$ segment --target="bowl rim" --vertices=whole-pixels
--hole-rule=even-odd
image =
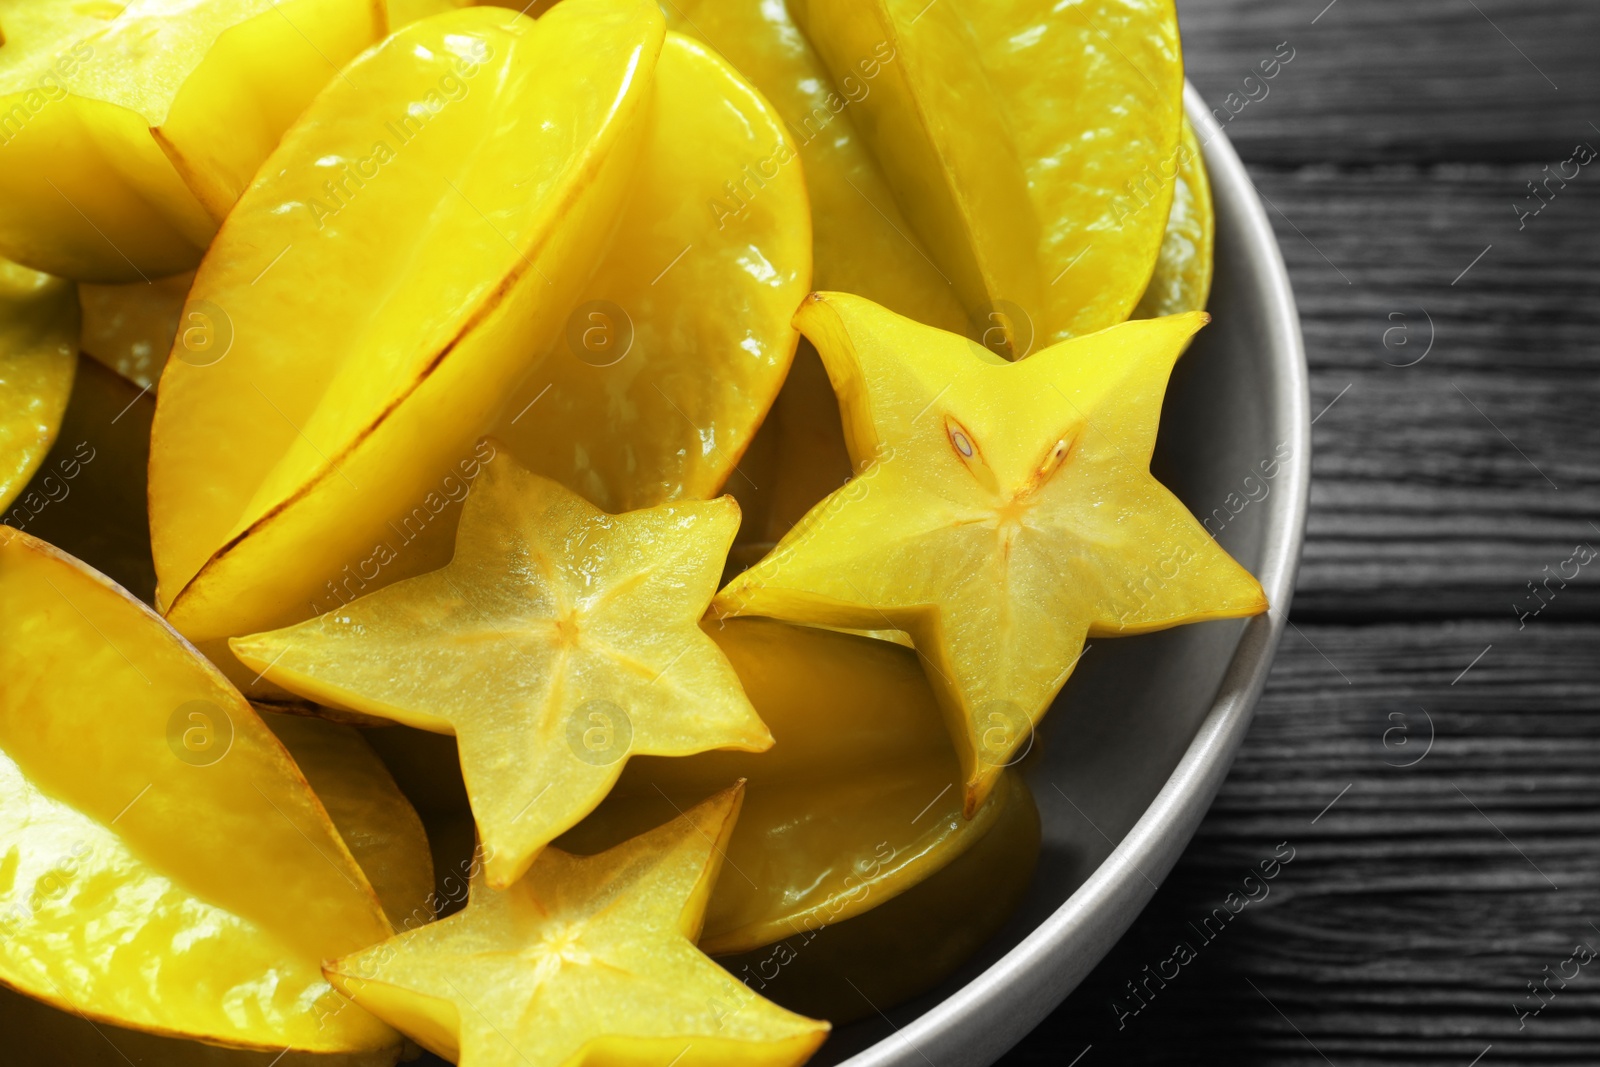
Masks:
[[[971,981],[909,1023],[842,1062],[841,1067],[953,1067],[980,1067],[994,1062],[1053,1010],[1106,954],[1138,916],[1188,844],[1226,776],[1247,731],[1285,625],[1303,545],[1310,486],[1310,423],[1308,373],[1299,317],[1290,281],[1260,194],[1230,142],[1197,90],[1185,79],[1184,108],[1201,144],[1216,202],[1232,213],[1246,236],[1247,257],[1255,261],[1266,295],[1267,349],[1275,355],[1263,384],[1268,390],[1268,406],[1294,450],[1285,464],[1282,499],[1291,503],[1270,510],[1264,535],[1260,579],[1272,608],[1247,622],[1215,699],[1175,769],[1141,816],[1084,883],[1018,944]]]

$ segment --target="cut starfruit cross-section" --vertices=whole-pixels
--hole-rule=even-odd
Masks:
[[[488,880],[498,888],[511,884],[548,843],[601,802],[631,755],[684,755],[719,748],[765,750],[772,738],[746,698],[731,664],[698,624],[714,594],[739,511],[729,498],[672,503],[613,517],[553,481],[522,471],[509,456],[496,455],[465,502],[453,560],[444,569],[394,584],[301,624],[231,642],[239,658],[277,684],[324,704],[457,736],[464,778],[485,847]]]
[[[973,341],[912,322],[858,297],[821,292],[810,297],[796,319],[820,352],[839,397],[846,437],[858,475],[809,511],[768,556],[731,581],[716,599],[721,612],[762,614],[841,627],[899,629],[911,634],[948,716],[966,776],[966,812],[971,816],[1071,674],[1087,637],[1135,634],[1195,621],[1257,614],[1268,607],[1259,583],[1221,549],[1189,511],[1149,473],[1167,377],[1186,340],[1207,320],[1202,313],[1128,322],[1009,363]]]
[[[524,879],[502,891],[475,879],[466,911],[329,965],[328,976],[340,989],[435,1052],[468,1067],[561,1067],[580,1062],[681,1064],[687,1067],[792,1067],[808,1058],[827,1034],[828,1025],[793,1014],[765,1000],[702,954],[694,945],[737,816],[742,790],[736,785],[668,823],[594,857],[575,857],[554,848],[545,852]]]

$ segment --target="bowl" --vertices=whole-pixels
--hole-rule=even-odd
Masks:
[[[1272,607],[1268,614],[1244,621],[1203,623],[1145,636],[1095,641],[1040,729],[1027,774],[1043,818],[1043,852],[1029,896],[1018,913],[979,957],[939,988],[916,1001],[834,1033],[813,1063],[869,1067],[982,1067],[998,1059],[1069,994],[1132,924],[1190,840],[1232,764],[1267,676],[1287,615],[1303,538],[1310,474],[1307,374],[1298,314],[1277,242],[1253,182],[1193,85],[1185,87],[1185,105],[1209,166],[1216,209],[1216,272],[1209,306],[1213,319],[1175,368],[1152,469],[1263,584]]]
[[[1178,364],[1168,393],[1152,469],[1264,585],[1272,609],[1251,620],[1202,623],[1151,635],[1093,642],[1043,725],[1025,767],[1043,820],[1043,848],[1029,896],[1002,932],[956,975],[920,999],[836,1031],[811,1062],[814,1067],[982,1067],[997,1060],[1069,994],[1133,923],[1191,838],[1227,773],[1245,734],[1287,616],[1302,543],[1309,487],[1309,396],[1300,326],[1288,277],[1262,203],[1238,157],[1197,92],[1187,85],[1184,102],[1209,166],[1216,209],[1216,275],[1209,305],[1213,318]]]

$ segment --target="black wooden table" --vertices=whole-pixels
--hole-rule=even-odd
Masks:
[[[1315,449],[1308,540],[1289,630],[1237,765],[1190,848],[1144,915],[1092,976],[1005,1064],[1411,1065],[1600,1064],[1600,725],[1600,541],[1600,159],[1600,43],[1600,4],[1568,0],[1180,0],[1189,77],[1230,118],[1226,128],[1264,195],[1294,281],[1310,358]],[[1281,845],[1295,855],[1261,898],[1207,943],[1195,927]],[[1295,57],[1265,87],[1247,77],[1286,42]],[[1180,969],[1168,962],[1180,940],[1199,948]]]

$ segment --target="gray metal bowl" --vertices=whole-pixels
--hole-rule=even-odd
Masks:
[[[992,1063],[1048,1014],[1083,979],[1135,920],[1192,836],[1220,786],[1244,737],[1284,625],[1302,543],[1310,477],[1307,374],[1297,310],[1272,229],[1250,178],[1198,93],[1189,85],[1184,100],[1208,164],[1217,204],[1216,277],[1210,303],[1213,320],[1179,364],[1167,399],[1153,470],[1199,517],[1210,516],[1221,545],[1259,577],[1273,606],[1270,614],[1243,622],[1205,623],[1147,636],[1096,641],[1040,731],[1041,753],[1028,774],[1043,817],[1044,848],[1030,898],[985,954],[937,991],[884,1017],[846,1027],[833,1035],[815,1062],[864,1067],[979,1067]],[[1285,454],[1271,479],[1260,466]]]

